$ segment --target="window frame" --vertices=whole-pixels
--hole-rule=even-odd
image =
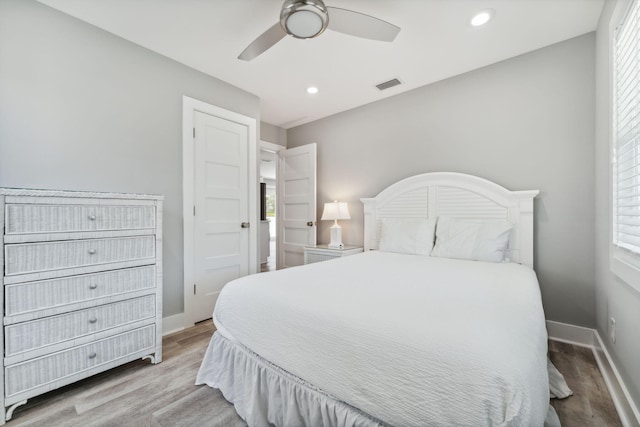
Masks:
[[[617,102],[616,95],[616,34],[635,3],[640,7],[640,0],[627,0],[618,2],[611,21],[610,48],[609,60],[610,64],[610,129],[610,154],[611,158],[610,167],[610,210],[611,214],[610,227],[610,269],[612,273],[635,289],[640,291],[640,255],[617,245],[615,240],[616,216],[616,154],[616,131],[617,115],[616,106]]]

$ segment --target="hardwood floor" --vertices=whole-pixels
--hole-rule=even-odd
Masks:
[[[13,420],[7,423],[7,427],[28,426],[61,426],[66,427],[85,426],[130,426],[134,427],[159,426],[167,427],[182,426],[219,426],[232,427],[245,425],[219,391],[203,386],[194,386],[195,376],[214,329],[212,321],[206,321],[184,331],[165,337],[163,341],[164,361],[156,366],[146,361],[133,362],[60,389],[32,399],[26,405],[16,409]],[[552,400],[564,427],[613,426],[621,425],[590,349],[550,341],[550,357],[565,377],[575,395],[561,401]]]
[[[556,410],[564,427],[601,426],[613,427],[622,425],[614,406],[605,383],[597,365],[591,349],[554,341],[549,341],[549,355],[552,362],[564,376],[567,383],[575,395],[565,399],[552,399],[552,404]]]

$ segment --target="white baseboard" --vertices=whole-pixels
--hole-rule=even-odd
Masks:
[[[178,314],[174,315],[163,318],[163,336],[165,336],[185,329],[185,316],[183,312]]]
[[[546,322],[549,339],[556,341],[565,342],[571,344],[575,344],[580,346],[593,347],[594,343],[594,329],[572,325],[554,321],[547,320]]]
[[[623,426],[627,427],[640,426],[640,413],[627,388],[615,364],[601,338],[597,330],[553,321],[547,321],[547,328],[549,339],[581,346],[591,348],[600,371],[610,394]]]
[[[608,389],[612,397],[617,410],[620,416],[623,426],[640,426],[640,413],[631,396],[631,395],[600,336],[597,330],[594,330],[594,341],[593,352]]]

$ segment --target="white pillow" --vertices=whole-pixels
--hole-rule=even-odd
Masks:
[[[381,233],[379,245],[379,250],[385,252],[390,252],[423,255],[429,255],[433,247],[435,226],[435,221],[426,219],[383,219],[381,225]]]
[[[495,220],[479,221],[455,219],[448,217],[439,217],[436,232],[436,241],[431,255],[435,257],[442,257],[490,262],[502,262],[508,249],[509,238],[513,224],[507,221]]]

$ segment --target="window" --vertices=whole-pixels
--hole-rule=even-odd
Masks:
[[[625,263],[627,268],[640,269],[640,0],[633,0],[615,33],[613,65],[614,69],[613,172],[613,231],[614,259]]]

